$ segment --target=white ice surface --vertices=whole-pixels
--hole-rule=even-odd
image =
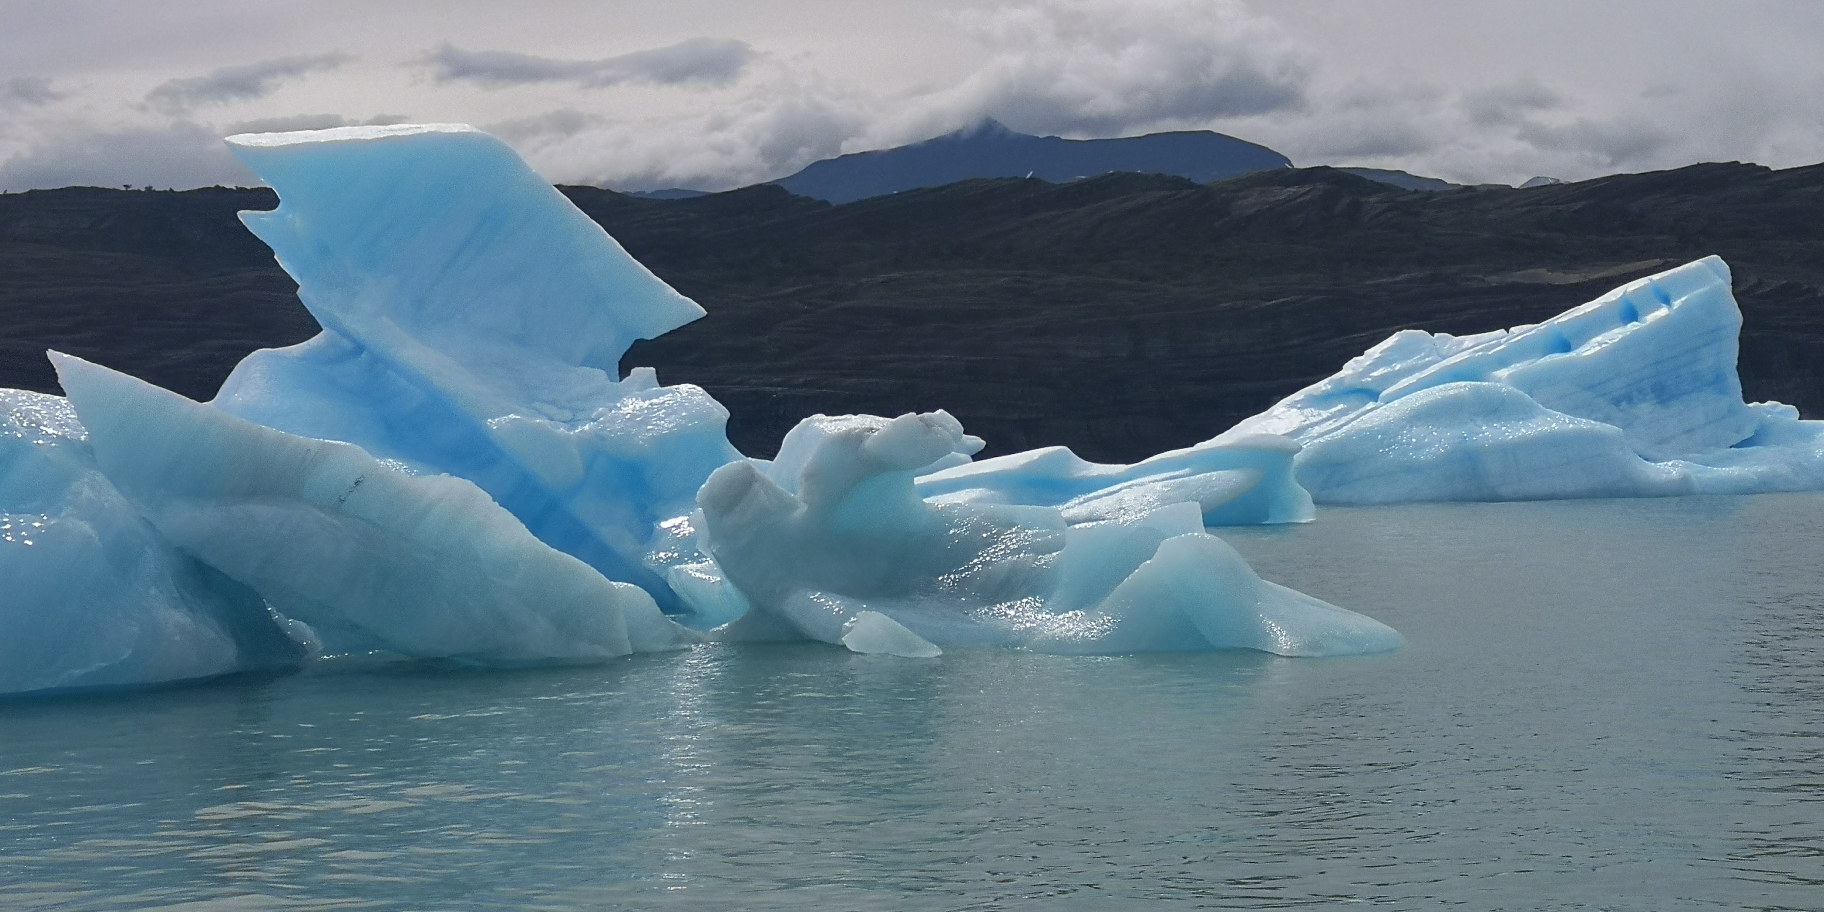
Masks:
[[[31,392],[0,390],[0,694],[60,689],[159,683],[297,663],[302,651],[279,632],[262,601],[254,594],[176,550],[143,519],[98,470],[83,429],[66,399]]]
[[[1626,285],[1541,324],[1462,338],[1404,330],[1347,363],[1341,372],[1286,399],[1217,438],[1215,444],[1261,433],[1282,434],[1304,446],[1294,459],[1298,480],[1321,503],[1376,503],[1421,500],[1498,500],[1740,493],[1824,489],[1824,422],[1800,421],[1796,409],[1777,403],[1744,404],[1736,364],[1740,316],[1725,263],[1712,256]]]
[[[62,384],[89,434],[98,467],[167,540],[263,596],[282,615],[309,625],[327,654],[384,651],[412,657],[448,657],[489,664],[589,661],[685,644],[690,635],[662,616],[651,598],[636,586],[608,581],[582,562],[546,546],[470,481],[446,475],[416,475],[383,463],[352,444],[305,438],[265,428],[128,376],[66,355],[53,355]]]

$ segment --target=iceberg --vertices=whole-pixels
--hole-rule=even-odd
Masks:
[[[31,392],[0,390],[0,581],[0,694],[158,683],[295,664],[302,650],[276,626],[261,598],[174,547],[140,516],[98,468],[85,431],[66,399]]]
[[[254,352],[235,369],[212,403],[222,411],[294,435],[354,443],[376,457],[469,479],[548,544],[582,560],[610,579],[639,585],[670,612],[682,609],[665,576],[688,548],[647,559],[657,543],[677,544],[659,525],[689,511],[696,491],[714,469],[741,456],[725,439],[726,410],[697,386],[660,387],[650,369],[619,377],[619,361],[633,340],[653,337],[703,316],[703,309],[659,280],[497,139],[464,125],[353,128],[229,137],[230,148],[281,195],[278,209],[242,215],[299,285],[299,297],[324,330],[296,347]]]
[[[66,355],[52,354],[61,383],[88,432],[96,463],[125,498],[166,540],[257,593],[283,617],[305,625],[302,637],[324,653],[388,652],[409,657],[446,657],[494,665],[557,661],[589,661],[679,647],[693,638],[662,615],[649,595],[632,584],[611,582],[578,560],[544,545],[473,483],[448,475],[421,475],[384,463],[352,444],[306,438],[265,428],[126,375]]]
[[[1297,480],[1320,503],[1384,503],[1404,501],[1477,501],[1750,493],[1824,489],[1824,422],[1800,420],[1797,410],[1781,403],[1744,403],[1736,364],[1741,315],[1730,289],[1730,270],[1720,258],[1708,257],[1623,286],[1543,323],[1465,337],[1402,330],[1348,363],[1339,373],[1294,394],[1214,439],[1217,444],[1263,433],[1281,435],[1303,446],[1292,459]]]
[[[813,639],[864,653],[933,659],[951,646],[1000,645],[1071,654],[1245,647],[1286,655],[1356,654],[1396,648],[1400,636],[1376,621],[1262,580],[1207,525],[1309,521],[1313,502],[1294,477],[1297,444],[1273,435],[1234,436],[1125,466],[1089,464],[1061,447],[974,462],[984,444],[944,411],[898,417],[812,415],[786,436],[774,460],[746,459],[726,441],[727,410],[697,386],[661,386],[651,368],[619,373],[627,346],[703,316],[703,310],[646,270],[495,138],[465,126],[429,125],[230,137],[233,150],[281,194],[278,209],[241,215],[292,276],[323,332],[302,344],[248,355],[207,404],[74,357],[51,353],[68,399],[7,392],[0,486],[7,510],[0,564],[13,594],[0,603],[0,693],[184,679],[362,652],[508,666],[592,661],[716,640]]]
[[[963,462],[920,474],[915,483],[920,495],[936,503],[998,503],[1056,507],[1071,524],[1120,519],[1131,520],[1160,507],[1186,502],[1197,503],[1205,526],[1249,525],[1306,522],[1316,518],[1312,496],[1295,480],[1293,460],[1300,447],[1281,435],[1236,435],[1164,453],[1131,465],[1088,463],[1065,447],[1051,447],[975,462]]]
[[[728,627],[726,639],[766,639],[799,636],[871,651],[917,656],[935,655],[942,645],[1000,645],[1067,654],[1246,648],[1286,655],[1334,655],[1385,651],[1399,645],[1399,635],[1381,623],[1260,579],[1228,545],[1205,531],[1202,504],[1189,499],[1072,525],[1057,507],[978,501],[941,502],[923,497],[914,480],[919,470],[971,445],[946,413],[867,420],[824,418],[769,467],[740,460],[718,468],[699,492],[705,545],[726,577],[751,600],[754,611]]]

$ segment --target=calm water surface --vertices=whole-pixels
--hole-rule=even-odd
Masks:
[[[1766,497],[1327,509],[1312,526],[1225,532],[1263,575],[1387,621],[1409,638],[1402,652],[1370,658],[1297,661],[1241,652],[1090,659],[960,650],[930,661],[857,656],[821,646],[715,647],[585,669],[490,674],[425,666],[339,669],[154,692],[0,703],[0,909],[936,909],[1285,908],[1350,903],[1406,909],[1824,909],[1824,496]]]

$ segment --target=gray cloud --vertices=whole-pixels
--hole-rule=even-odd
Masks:
[[[169,80],[146,94],[146,102],[156,109],[170,113],[180,113],[195,106],[254,100],[264,97],[286,82],[320,71],[332,70],[351,60],[352,56],[338,51],[324,54],[293,56],[218,69],[203,76]]]
[[[469,81],[488,88],[540,82],[572,82],[589,89],[628,83],[664,85],[725,85],[737,79],[755,56],[753,49],[743,41],[697,37],[669,46],[596,60],[562,60],[506,51],[469,51],[444,43],[420,60],[429,66],[437,82]]]
[[[526,117],[490,124],[485,127],[486,131],[510,143],[570,138],[588,129],[601,127],[609,123],[608,119],[599,115],[579,111],[573,108],[564,108]]]
[[[1588,170],[1603,171],[1626,165],[1657,165],[1665,160],[1660,154],[1673,140],[1672,136],[1648,123],[1627,117],[1598,120],[1581,118],[1565,124],[1522,123],[1516,131],[1517,138],[1544,152],[1570,153]]]
[[[54,90],[49,79],[44,77],[24,76],[11,78],[0,84],[0,109],[14,109],[26,107],[40,107],[63,98],[63,94]]]
[[[1549,110],[1563,106],[1565,99],[1530,76],[1505,84],[1468,92],[1463,95],[1460,103],[1472,123],[1482,126],[1516,123],[1536,111]]]

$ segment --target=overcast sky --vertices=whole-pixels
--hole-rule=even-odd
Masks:
[[[514,2],[165,0],[0,0],[0,190],[85,184],[173,187],[255,182],[219,143],[232,132],[412,121],[473,123],[506,139],[552,181],[637,189],[677,186],[722,189],[780,177],[822,157],[912,142],[993,117],[1020,131],[1087,138],[1206,127],[1269,145],[1298,163],[1391,167],[1462,182],[1518,182],[1538,174],[1570,179],[1728,159],[1788,168],[1824,160],[1824,3],[1813,0],[1533,0],[1505,3],[1452,0],[1013,0],[1009,2],[842,0],[518,0]]]

